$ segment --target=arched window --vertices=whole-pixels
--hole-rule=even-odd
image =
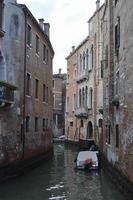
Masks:
[[[93,67],[93,62],[94,50],[93,46],[92,44],[90,51],[90,61],[89,70],[91,71]]]
[[[93,125],[91,121],[89,121],[87,127],[87,139],[92,139],[93,137]]]
[[[84,108],[85,99],[85,95],[84,88],[82,88],[82,105]]]
[[[94,89],[90,88],[89,93],[89,108],[92,109],[93,101],[93,90]]]
[[[79,107],[81,107],[81,88],[79,91]]]
[[[89,65],[89,57],[88,48],[86,51],[86,69],[88,69]]]
[[[88,87],[86,85],[85,94],[85,106],[87,106],[88,93]]]
[[[82,69],[82,54],[80,54],[80,72]]]
[[[83,54],[83,71],[85,68],[85,51]]]

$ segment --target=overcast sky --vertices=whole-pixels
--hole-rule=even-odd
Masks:
[[[62,72],[66,72],[66,62],[65,58],[69,55],[72,46],[77,46],[88,34],[88,26],[87,22],[94,12],[96,8],[96,0],[18,0],[17,2],[26,4],[26,5],[30,10],[35,17],[36,19],[43,18],[44,18],[45,22],[49,22],[50,24],[50,39],[55,53],[53,65],[53,73],[57,73],[59,68],[62,68]],[[104,1],[105,0],[101,0],[101,5]]]

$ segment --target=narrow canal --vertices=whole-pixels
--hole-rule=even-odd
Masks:
[[[75,165],[74,160],[77,153],[76,149],[69,146],[65,146],[62,144],[56,144],[54,147],[54,155],[52,159],[43,164],[39,167],[29,172],[24,174],[24,175],[8,181],[0,185],[0,200],[126,200],[119,192],[115,187],[110,181],[109,177],[101,170],[101,172],[95,172],[75,171],[74,167]]]

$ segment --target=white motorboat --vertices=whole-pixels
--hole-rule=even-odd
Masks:
[[[96,151],[80,151],[78,154],[78,155],[76,159],[76,167],[79,169],[87,169],[85,168],[90,169],[98,169],[98,155],[97,157],[98,152]]]

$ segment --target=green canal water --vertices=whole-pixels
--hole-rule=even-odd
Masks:
[[[24,175],[8,181],[0,185],[0,200],[126,200],[124,196],[116,189],[115,185],[111,183],[109,178],[107,174],[106,174],[101,170],[100,172],[96,172],[78,171],[74,169],[75,165],[74,161],[77,153],[76,149],[70,146],[67,146],[63,144],[55,144],[54,149],[54,154],[53,158],[47,161],[40,166],[36,168],[31,171],[24,174]]]

